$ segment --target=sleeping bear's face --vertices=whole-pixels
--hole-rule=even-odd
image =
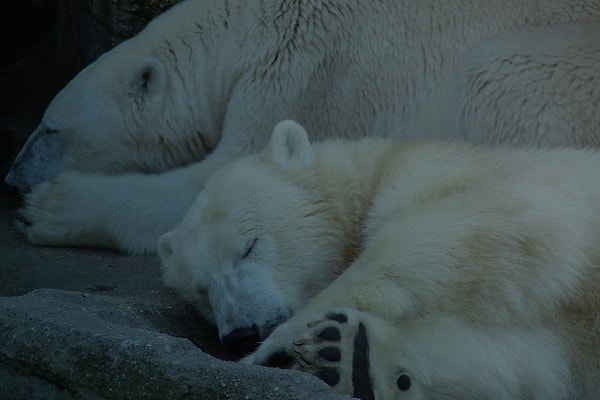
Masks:
[[[244,158],[227,166],[213,175],[181,224],[174,230],[162,236],[159,242],[158,251],[163,263],[163,279],[166,285],[177,289],[184,298],[195,304],[203,316],[217,326],[221,340],[225,347],[236,352],[249,352],[276,327],[332,281],[331,265],[335,245],[323,212],[322,205],[311,197],[311,191],[289,178],[286,166],[264,154]],[[286,148],[279,150],[288,158]]]
[[[49,105],[38,127],[30,136],[15,160],[6,178],[6,183],[24,192],[34,185],[52,178],[63,171],[72,170],[110,174],[144,170],[146,164],[151,165],[151,160],[143,160],[145,149],[136,148],[139,144],[151,139],[152,132],[147,133],[156,121],[152,116],[161,108],[165,95],[167,76],[160,61],[147,57],[123,57],[116,49],[109,52],[83,70],[64,88],[59,92]],[[157,154],[151,154],[155,159],[159,158]]]
[[[182,94],[174,89],[168,72],[160,60],[137,53],[143,49],[131,48],[131,42],[125,42],[103,56],[83,70],[64,88],[55,97],[46,110],[40,124],[30,136],[15,159],[5,179],[6,184],[25,192],[35,185],[48,180],[67,170],[75,170],[110,175],[135,172],[149,173],[163,171],[201,160],[206,154],[205,148],[190,140],[189,131],[197,137],[199,130],[204,134],[203,126],[191,127],[189,107],[181,102]]]

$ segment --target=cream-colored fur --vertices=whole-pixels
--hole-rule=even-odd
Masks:
[[[360,325],[365,327],[369,345],[369,376],[376,399],[591,399],[600,398],[600,244],[600,153],[587,150],[526,150],[492,149],[442,142],[404,143],[383,139],[335,141],[311,145],[303,128],[288,120],[276,126],[270,146],[258,155],[243,158],[214,174],[181,225],[160,239],[159,252],[163,260],[165,283],[178,289],[218,326],[222,337],[239,327],[257,325],[263,338],[274,328],[266,322],[289,311],[291,318],[274,330],[245,362],[272,365],[274,355],[286,354],[289,366],[322,376],[324,369],[338,378],[329,383],[344,393],[357,395],[353,373],[354,338]],[[323,340],[321,335],[328,326],[342,333],[340,341]],[[338,348],[341,359],[332,361],[323,357],[324,349]],[[327,316],[333,314],[345,315],[348,321],[342,324]],[[400,376],[411,382],[409,390],[396,382]]]
[[[19,226],[33,244],[44,245],[108,247],[131,253],[153,252],[159,235],[175,227],[213,172],[231,160],[258,151],[267,143],[272,125],[290,117],[306,126],[313,140],[335,137],[392,136],[402,139],[431,137],[467,139],[475,143],[527,144],[535,146],[600,145],[597,82],[600,78],[600,4],[596,1],[566,0],[458,0],[452,1],[408,0],[186,0],[154,20],[140,34],[111,50],[83,71],[56,96],[7,175],[6,182],[24,191],[33,186],[20,213]]]

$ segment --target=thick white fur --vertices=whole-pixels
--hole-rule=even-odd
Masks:
[[[81,72],[50,104],[38,129],[30,137],[5,180],[23,191],[40,182],[26,198],[19,225],[32,243],[40,245],[101,246],[137,253],[154,251],[157,238],[178,223],[210,174],[229,161],[259,150],[267,143],[270,130],[277,121],[291,117],[307,127],[312,139],[390,135],[404,139],[419,137],[465,138],[476,143],[503,143],[545,146],[600,144],[597,82],[600,78],[600,24],[600,8],[596,1],[564,0],[441,1],[381,0],[186,0],[155,19],[140,34],[116,47]],[[59,174],[70,169],[85,173]]]
[[[217,321],[223,317],[213,306],[225,301],[252,323],[262,323],[264,310],[289,307],[294,316],[278,327],[246,361],[261,364],[282,350],[302,359],[295,367],[311,372],[321,367],[336,369],[341,375],[338,390],[352,394],[350,359],[342,357],[339,365],[324,362],[307,343],[319,333],[314,324],[331,311],[343,307],[352,328],[363,322],[370,338],[370,358],[375,395],[379,399],[594,399],[600,397],[600,245],[600,153],[587,150],[530,150],[488,149],[448,143],[402,143],[383,138],[328,142],[312,146],[301,126],[287,121],[276,126],[270,146],[258,155],[246,157],[215,173],[181,225],[161,238],[160,253],[164,263],[165,282],[196,302],[207,317]],[[252,300],[235,296],[235,290],[215,291],[216,282],[240,277],[244,270],[262,274],[275,288],[246,281],[253,291],[275,290],[262,309],[247,306]],[[401,370],[412,376],[411,390],[400,393],[394,382]],[[257,238],[255,248],[246,257],[248,238]],[[341,354],[352,354],[351,342]]]

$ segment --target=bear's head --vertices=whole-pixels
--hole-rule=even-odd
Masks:
[[[160,37],[160,30],[149,26],[141,34],[117,46],[84,69],[59,92],[48,106],[37,129],[32,133],[15,159],[4,182],[25,192],[35,184],[48,180],[67,169],[109,175],[128,173],[149,173],[160,172],[202,160],[212,149],[214,138],[207,131],[208,111],[198,105],[191,94],[202,91],[200,80],[194,78],[201,65],[174,65]]]
[[[334,267],[343,257],[339,229],[331,220],[331,213],[319,187],[319,161],[303,128],[293,121],[282,121],[275,127],[270,144],[263,152],[237,160],[213,174],[187,215],[178,227],[160,238],[157,248],[163,264],[163,280],[167,286],[175,288],[188,300],[195,304],[203,316],[217,326],[221,340],[225,347],[236,352],[249,352],[277,326],[287,319],[313,296],[327,286],[340,271]]]

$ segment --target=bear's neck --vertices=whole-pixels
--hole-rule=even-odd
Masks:
[[[396,168],[398,161],[403,158],[402,154],[404,147],[399,142],[392,140],[368,138],[356,141],[333,141],[320,144],[314,146],[318,162],[316,175],[319,201],[329,208],[327,213],[340,228],[342,235],[344,258],[346,264],[354,260],[361,250],[364,226],[375,197],[385,183],[388,176],[390,168]]]

